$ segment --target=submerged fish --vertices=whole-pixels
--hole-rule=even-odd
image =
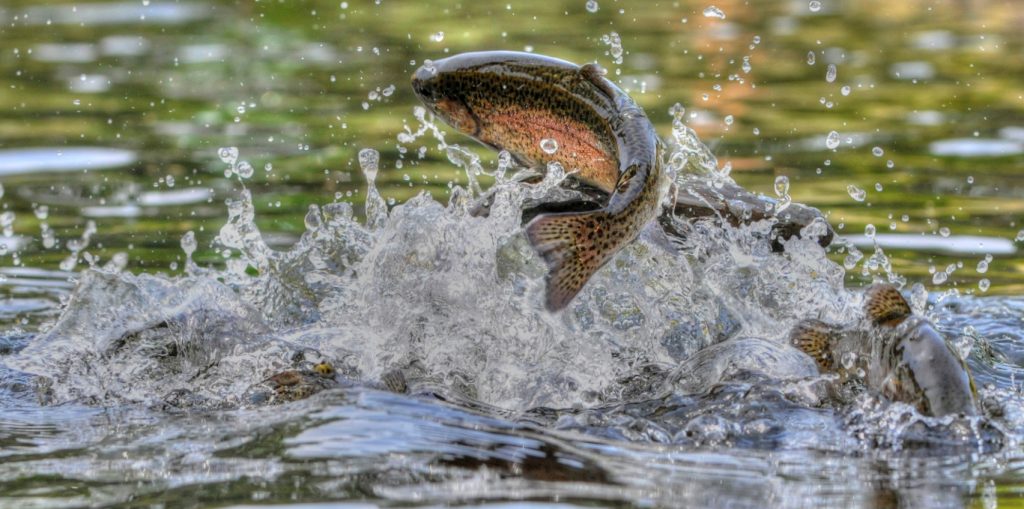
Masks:
[[[610,195],[599,210],[540,214],[526,226],[527,239],[548,264],[546,307],[552,311],[564,308],[597,270],[640,234],[642,228],[657,216],[669,185],[662,163],[662,144],[641,108],[631,98],[603,76],[603,72],[595,63],[582,66],[547,57],[525,53],[486,52],[461,54],[422,66],[414,75],[413,87],[425,104],[454,127],[494,148],[509,150],[523,165],[537,167],[554,161],[579,172],[575,178]]]
[[[912,313],[910,306],[897,289],[890,285],[874,285],[867,290],[865,308],[868,326],[854,330],[844,329],[815,320],[807,320],[798,325],[791,334],[792,344],[814,358],[822,372],[838,372],[841,376],[862,378],[869,389],[878,391],[891,400],[905,402],[915,406],[923,413],[935,416],[950,414],[976,415],[978,411],[975,386],[966,364],[928,320]]]
[[[691,179],[675,194],[668,210],[661,207],[669,184],[662,167],[663,146],[647,117],[631,98],[603,76],[605,72],[595,64],[576,64],[536,54],[512,52],[476,52],[457,55],[423,65],[411,80],[416,94],[429,109],[459,131],[497,150],[506,150],[523,166],[542,169],[552,162],[574,172],[571,176],[583,185],[578,202],[545,203],[524,212],[529,240],[549,265],[547,307],[552,310],[562,309],[580,290],[588,279],[620,249],[632,241],[649,221],[660,214],[659,221],[666,233],[678,238],[687,235],[673,217],[718,217],[733,225],[774,217],[775,205],[731,183],[719,188]],[[801,228],[817,220],[822,224],[820,242],[827,246],[833,234],[817,210],[792,203],[779,218],[775,233],[785,238],[799,234]]]

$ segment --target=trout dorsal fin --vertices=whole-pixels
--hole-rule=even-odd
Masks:
[[[526,226],[526,234],[532,246],[544,259],[548,267],[546,301],[547,310],[554,311],[562,309],[574,298],[593,274],[599,269],[621,248],[622,244],[609,229],[608,214],[601,210],[592,212],[548,214],[537,216]]]
[[[790,333],[791,344],[811,357],[817,364],[821,372],[831,371],[836,363],[832,353],[832,344],[835,340],[836,327],[817,320],[809,319],[798,323]]]
[[[893,326],[897,325],[912,314],[912,309],[906,300],[895,286],[888,284],[876,284],[868,288],[865,292],[865,303],[864,307],[867,318],[873,323],[877,325]]]
[[[588,63],[581,66],[579,71],[582,77],[594,85],[610,100],[616,101],[620,94],[604,76],[607,74],[607,71],[597,63]]]

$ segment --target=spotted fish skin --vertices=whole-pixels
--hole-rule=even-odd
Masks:
[[[866,326],[846,329],[813,320],[807,320],[797,325],[791,333],[791,342],[817,361],[821,372],[837,372],[845,377],[852,375],[851,371],[863,370],[865,384],[891,400],[904,402],[915,406],[923,413],[935,416],[951,414],[974,415],[978,413],[976,390],[966,363],[952,348],[929,320],[914,313],[897,288],[886,284],[870,286],[866,291],[864,307]],[[847,357],[854,359],[848,367],[835,361]]]
[[[576,296],[593,274],[640,234],[643,227],[657,217],[669,186],[662,163],[663,146],[647,116],[631,98],[603,76],[603,70],[592,64],[581,66],[548,57],[518,52],[484,52],[461,54],[422,66],[413,76],[413,87],[425,105],[454,127],[492,147],[510,151],[522,164],[537,167],[554,161],[578,172],[577,179],[610,195],[597,211],[542,214],[526,225],[527,238],[548,265],[546,308],[554,312],[563,308]],[[559,148],[551,154],[540,146],[543,139],[555,140]]]

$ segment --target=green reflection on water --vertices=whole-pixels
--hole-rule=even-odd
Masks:
[[[770,194],[775,176],[788,175],[794,199],[822,208],[842,233],[859,234],[871,223],[881,232],[936,234],[944,226],[955,235],[981,235],[1011,239],[1023,228],[1024,156],[968,158],[931,156],[928,143],[945,138],[997,138],[1004,127],[1024,126],[1022,39],[1011,4],[963,2],[935,5],[918,2],[828,2],[821,12],[811,13],[804,2],[715,2],[727,15],[725,20],[703,17],[704,2],[601,3],[597,13],[586,12],[583,0],[451,4],[447,2],[185,2],[173,4],[185,18],[164,17],[140,4],[138,22],[108,19],[73,23],[104,4],[77,1],[77,11],[59,3],[16,0],[3,7],[0,21],[0,149],[34,146],[98,146],[138,150],[137,164],[107,171],[3,177],[5,206],[16,213],[15,233],[34,239],[20,254],[21,264],[54,267],[67,256],[66,240],[78,237],[86,224],[82,206],[135,204],[141,192],[170,189],[165,177],[173,176],[174,188],[211,187],[217,192],[209,203],[139,208],[137,217],[99,217],[89,251],[104,260],[127,251],[132,270],[168,271],[183,259],[178,240],[187,230],[197,231],[200,264],[222,261],[209,244],[226,215],[222,200],[235,196],[241,184],[224,178],[217,148],[234,145],[257,170],[246,186],[254,191],[259,227],[281,247],[301,233],[307,205],[339,198],[361,207],[365,187],[354,156],[364,146],[382,151],[382,171],[377,179],[383,195],[400,202],[425,189],[443,200],[450,181],[465,182],[430,140],[421,139],[402,155],[395,136],[406,122],[414,125],[408,75],[424,60],[471,49],[528,49],[576,61],[598,60],[633,94],[667,136],[670,106],[679,101],[694,116],[690,122],[742,185]],[[892,249],[893,267],[912,281],[931,283],[929,268],[964,263],[941,288],[975,289],[981,277],[992,279],[991,293],[1019,293],[1024,287],[1024,260],[1018,255],[998,255],[984,275],[974,269],[982,254],[948,255]],[[43,248],[33,204],[49,205],[45,221],[61,240],[54,249]],[[614,65],[600,36],[619,32],[626,52],[623,65]],[[855,141],[827,151],[823,139],[832,129]],[[868,191],[866,202],[857,202],[846,193],[849,183]],[[370,94],[394,85],[395,93],[371,101]],[[837,65],[838,79],[826,82],[826,65]],[[421,144],[429,149],[422,161],[414,154]],[[859,268],[851,272],[850,281],[863,280]],[[486,161],[495,155],[478,149]]]

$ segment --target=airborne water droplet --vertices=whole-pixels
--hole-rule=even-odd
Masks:
[[[829,64],[827,68],[826,75],[826,82],[831,83],[835,81],[837,76],[837,67],[833,64]]]
[[[872,150],[872,154],[876,157],[880,157],[884,155],[884,151],[881,147],[875,146]]]
[[[250,163],[246,161],[242,161],[237,164],[235,168],[235,172],[242,178],[250,178],[254,173],[254,169]]]
[[[218,156],[224,163],[233,165],[237,160],[239,152],[237,147],[223,147],[218,150]]]
[[[951,233],[951,230],[947,227],[941,227],[939,230],[939,234],[943,237],[949,237]]]
[[[855,201],[862,202],[866,199],[866,191],[852,184],[847,185],[847,190],[849,194]]]
[[[725,19],[726,17],[725,13],[717,7],[712,4],[703,10],[703,15],[706,17],[712,17],[721,19]]]
[[[780,197],[782,197],[788,194],[790,184],[787,176],[778,176],[775,180],[774,185],[774,189],[776,194]]]
[[[377,175],[379,160],[379,152],[373,149],[365,148],[358,153],[358,160],[362,171],[368,183],[373,183]]]
[[[591,13],[595,13],[599,10],[599,6],[597,1],[595,0],[588,0],[586,3],[586,10]]]
[[[865,228],[865,235],[869,238],[874,238],[876,234],[876,229],[875,225],[871,224],[867,224]]]
[[[826,142],[826,147],[829,149],[835,149],[840,145],[839,133],[836,131],[832,131],[827,135]]]
[[[990,280],[986,278],[984,278],[980,280],[978,284],[980,291],[985,292],[987,292],[990,287]]]
[[[1017,242],[1024,242],[1024,228],[1017,233],[1017,234],[1014,240]]]
[[[559,149],[558,143],[555,139],[546,138],[541,140],[540,146],[543,151],[548,154],[554,154]]]
[[[816,60],[816,57],[814,52],[813,51],[809,51],[807,55],[807,64],[810,65],[814,65]]]
[[[819,12],[821,9],[821,2],[818,0],[811,0],[809,3],[809,10],[812,12]]]
[[[187,231],[182,237],[180,243],[181,247],[187,258],[191,258],[197,247],[197,242],[193,231]]]

